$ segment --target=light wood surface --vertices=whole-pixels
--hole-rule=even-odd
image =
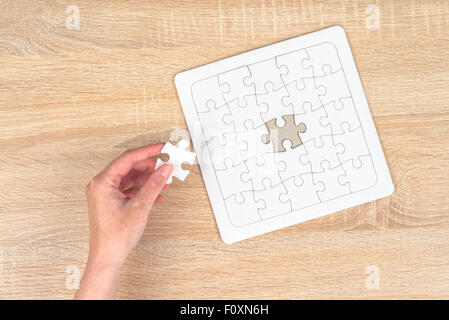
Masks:
[[[142,241],[129,257],[119,281],[119,298],[424,298],[449,298],[449,1],[277,1],[139,1],[78,1],[50,0],[46,1],[4,0],[0,5],[0,248],[0,298],[72,298],[77,267],[82,273],[87,255],[88,229],[84,187],[108,162],[126,149],[170,139],[171,132],[187,128],[172,79],[178,72],[268,44],[337,24],[345,27],[396,188],[393,196],[229,246],[221,242],[198,165],[193,167],[191,176],[183,183],[176,182],[165,193],[168,201],[154,208]],[[70,30],[66,25],[68,5],[77,5],[80,11],[80,29]],[[379,8],[379,29],[375,24],[375,5]]]

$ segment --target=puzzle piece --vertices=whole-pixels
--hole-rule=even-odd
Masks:
[[[333,134],[340,134],[344,133],[342,126],[343,123],[348,123],[351,130],[357,129],[361,125],[351,96],[348,98],[342,98],[341,101],[343,105],[342,107],[338,107],[335,103],[335,101],[332,101],[324,106],[325,111],[326,109],[327,116],[324,116],[321,120],[321,124],[324,126],[331,125]]]
[[[286,170],[280,170],[279,174],[282,180],[286,180],[292,177],[298,177],[300,174],[311,173],[312,171],[310,163],[305,164],[301,163],[299,159],[302,154],[308,154],[303,144],[297,148],[291,149],[291,142],[288,140],[286,140],[282,143],[288,152],[280,152],[271,154],[274,156],[275,162],[283,164]],[[300,182],[298,181],[295,183],[300,184]]]
[[[331,163],[324,159],[321,163],[322,168],[321,172],[313,173],[314,181],[321,182],[325,185],[325,189],[321,191],[318,191],[318,195],[321,201],[325,201],[339,197],[350,193],[349,183],[343,184],[338,181],[339,176],[346,174],[341,165],[331,169]]]
[[[220,85],[226,86],[226,90],[223,90],[223,96],[225,101],[229,102],[235,99],[242,100],[246,95],[255,95],[255,88],[253,84],[248,86],[244,83],[243,79],[250,76],[251,74],[247,66],[243,66],[238,68],[237,68],[218,75],[218,80]],[[240,105],[244,105],[244,101],[242,101]]]
[[[233,122],[227,123],[224,122],[224,115],[230,115],[229,107],[226,105],[218,109],[211,109],[210,111],[198,113],[199,118],[202,126],[204,128],[203,133],[206,140],[207,141],[215,137],[219,137],[220,141],[223,141],[222,137],[224,133],[229,133],[235,131],[235,127]]]
[[[256,201],[254,198],[254,194],[253,191],[246,191],[242,193],[240,201],[238,201],[237,197],[233,195],[225,199],[225,205],[227,209],[228,215],[233,225],[239,227],[262,220],[257,210],[264,208],[264,202],[261,200]]]
[[[303,107],[305,103],[312,105],[312,111],[323,106],[319,97],[326,93],[326,87],[322,86],[316,86],[314,78],[305,78],[300,82],[293,82],[287,85],[286,88],[288,92],[286,96],[282,98],[282,103],[286,106],[291,106],[293,109],[293,113],[297,114],[301,114],[305,112]]]
[[[276,57],[276,62],[278,67],[285,66],[289,69],[287,74],[281,74],[281,77],[285,85],[289,84],[292,82],[296,81],[301,84],[303,78],[313,78],[313,72],[312,68],[305,68],[302,64],[304,59],[309,59],[306,49],[301,49],[282,55]]]
[[[191,90],[197,112],[208,112],[213,109],[217,108],[217,109],[224,105],[225,101],[222,93],[224,88],[219,84],[217,76],[213,76],[196,82],[192,85]]]
[[[190,171],[182,169],[182,163],[188,163],[191,165],[193,165],[196,155],[194,152],[187,151],[186,149],[189,145],[189,141],[185,140],[180,140],[175,148],[170,142],[166,142],[164,146],[161,150],[161,153],[167,153],[169,156],[169,160],[165,162],[158,158],[155,166],[155,170],[164,164],[168,163],[173,165],[173,171],[167,181],[167,184],[171,184],[173,175],[183,182],[188,175]]]
[[[293,110],[292,106],[284,105],[282,102],[283,97],[287,95],[288,93],[285,87],[275,90],[272,83],[267,83],[266,87],[267,91],[267,94],[256,95],[257,101],[260,107],[264,109],[261,113],[261,115],[265,123],[266,122],[275,118],[280,120],[280,125],[282,125],[282,116],[292,114]]]
[[[257,94],[264,94],[268,92],[266,87],[267,83],[271,84],[273,89],[276,90],[284,86],[281,76],[288,73],[288,69],[286,66],[282,66],[278,67],[274,58],[269,59],[265,60],[249,65],[248,67],[250,71],[251,75],[249,77],[245,77],[244,81],[247,86],[254,85],[256,95]]]
[[[260,190],[254,190],[254,196],[256,200],[263,200],[265,203],[265,207],[258,210],[262,218],[265,219],[282,214],[286,213],[291,212],[291,206],[289,202],[285,203],[280,201],[280,195],[288,192],[282,182],[281,184],[274,185],[269,178],[265,178],[263,181],[264,188]]]
[[[273,142],[264,143],[261,138],[269,133],[267,128],[265,124],[262,125],[254,128],[248,128],[244,131],[236,133],[238,143],[242,142],[245,146],[241,152],[243,160],[246,160],[255,157],[259,157],[264,154],[273,152]]]
[[[351,96],[344,73],[343,69],[342,69],[335,72],[329,73],[324,76],[315,78],[315,82],[317,86],[324,86],[326,89],[326,93],[319,97],[323,105],[327,104],[332,101],[335,101],[337,107],[341,107],[342,103],[341,99]]]
[[[253,126],[258,126],[263,125],[264,121],[260,113],[268,109],[268,105],[262,106],[258,106],[255,95],[250,95],[252,96],[247,96],[242,99],[234,99],[228,103],[230,114],[225,114],[223,118],[224,122],[229,125],[234,124],[235,129],[237,132],[247,130],[246,122],[251,122]],[[241,100],[242,101],[246,102],[242,105],[240,105]]]
[[[343,163],[342,166],[346,174],[339,177],[339,183],[344,184],[349,182],[350,192],[356,192],[371,187],[377,183],[377,177],[371,157],[372,156],[366,155],[358,157],[360,163],[359,167],[353,160],[349,160]]]
[[[242,173],[241,177],[242,181],[246,182],[250,180],[252,181],[254,189],[263,189],[263,182],[262,184],[264,178],[269,178],[272,184],[279,184],[281,180],[280,172],[286,170],[285,163],[275,162],[276,156],[275,158],[276,153],[267,153],[269,154],[264,154],[260,157],[254,157],[249,159],[245,161],[249,172]]]
[[[243,159],[241,155],[241,151],[245,149],[245,143],[237,141],[237,137],[236,133],[227,133],[223,135],[224,139],[224,143],[221,143],[218,137],[213,138],[209,141],[207,143],[212,160],[215,170],[226,170],[225,159],[231,159],[233,165],[243,162]]]
[[[315,143],[318,144],[321,136],[331,135],[332,133],[330,125],[323,126],[321,122],[321,118],[327,116],[327,114],[324,108],[320,108],[313,110],[312,106],[308,103],[303,105],[304,113],[294,115],[295,123],[307,123],[307,131],[302,134],[301,137],[303,142],[306,142],[312,139],[315,139]]]
[[[369,151],[367,147],[365,138],[361,127],[357,128],[353,130],[349,130],[349,124],[344,122],[342,125],[342,127],[344,134],[333,135],[334,143],[338,144],[342,144],[344,146],[344,150],[339,153],[338,157],[342,163],[348,160],[353,160],[357,166],[360,166],[360,162],[357,158],[364,155],[369,155]]]
[[[273,144],[273,152],[285,152],[286,150],[283,144],[284,140],[291,140],[291,148],[295,148],[301,145],[302,141],[298,133],[304,133],[306,130],[306,125],[303,123],[295,124],[294,115],[284,115],[282,117],[285,123],[284,126],[277,126],[277,120],[273,119],[266,123],[266,125],[269,131],[269,134],[263,136],[261,140],[265,143],[269,143],[271,141]]]
[[[342,69],[341,63],[338,54],[337,50],[334,44],[330,42],[324,42],[324,43],[307,48],[306,50],[308,54],[309,58],[303,61],[303,67],[307,69],[312,67],[315,78],[316,77],[324,76],[327,73],[323,69],[326,65],[332,73]]]
[[[329,163],[332,168],[337,166],[341,164],[337,153],[342,153],[344,150],[344,145],[340,143],[334,144],[332,136],[322,136],[320,140],[324,143],[320,146],[316,146],[315,139],[312,139],[304,143],[305,149],[307,150],[307,154],[300,155],[300,162],[304,164],[310,163],[312,168],[312,172],[320,172],[324,169],[321,166],[321,160],[326,159]]]
[[[233,195],[241,199],[242,197],[242,192],[245,191],[253,190],[252,182],[250,180],[246,182],[242,181],[239,177],[245,172],[249,172],[244,162],[234,165],[231,159],[228,158],[224,160],[226,168],[223,170],[215,170],[218,179],[223,198],[227,198]],[[235,179],[226,179],[229,177],[235,177]]]
[[[284,184],[288,193],[280,195],[280,201],[284,203],[290,202],[293,211],[297,210],[316,204],[320,202],[317,191],[324,191],[325,187],[322,182],[314,183],[312,173],[297,175],[296,177],[292,177],[284,181]]]

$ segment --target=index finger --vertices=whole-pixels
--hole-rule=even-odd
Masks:
[[[103,177],[111,180],[115,186],[119,186],[122,178],[126,176],[132,168],[135,163],[139,161],[144,160],[150,157],[155,155],[160,154],[161,150],[165,143],[160,143],[158,144],[154,144],[129,150],[125,152],[119,157],[114,160],[99,174]]]

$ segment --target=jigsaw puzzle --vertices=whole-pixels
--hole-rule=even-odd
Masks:
[[[230,243],[321,216],[390,194],[394,188],[370,112],[343,29],[338,26],[323,30],[268,46],[178,74],[175,81],[195,148],[202,157],[198,160],[222,238],[225,242]]]

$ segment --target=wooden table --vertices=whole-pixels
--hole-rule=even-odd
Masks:
[[[54,0],[38,1],[14,0],[0,3],[0,171],[2,175],[0,190],[0,298],[71,298],[76,287],[78,272],[82,273],[88,250],[88,228],[84,187],[108,162],[126,149],[169,139],[184,131],[186,125],[173,82],[174,75],[178,72],[268,44],[337,24],[346,30],[396,188],[393,196],[232,245],[221,242],[198,166],[184,183],[175,182],[165,193],[168,202],[154,207],[142,241],[129,257],[120,278],[118,298],[449,298],[449,1],[250,1],[77,1]],[[77,7],[80,13],[79,30],[76,23]]]

